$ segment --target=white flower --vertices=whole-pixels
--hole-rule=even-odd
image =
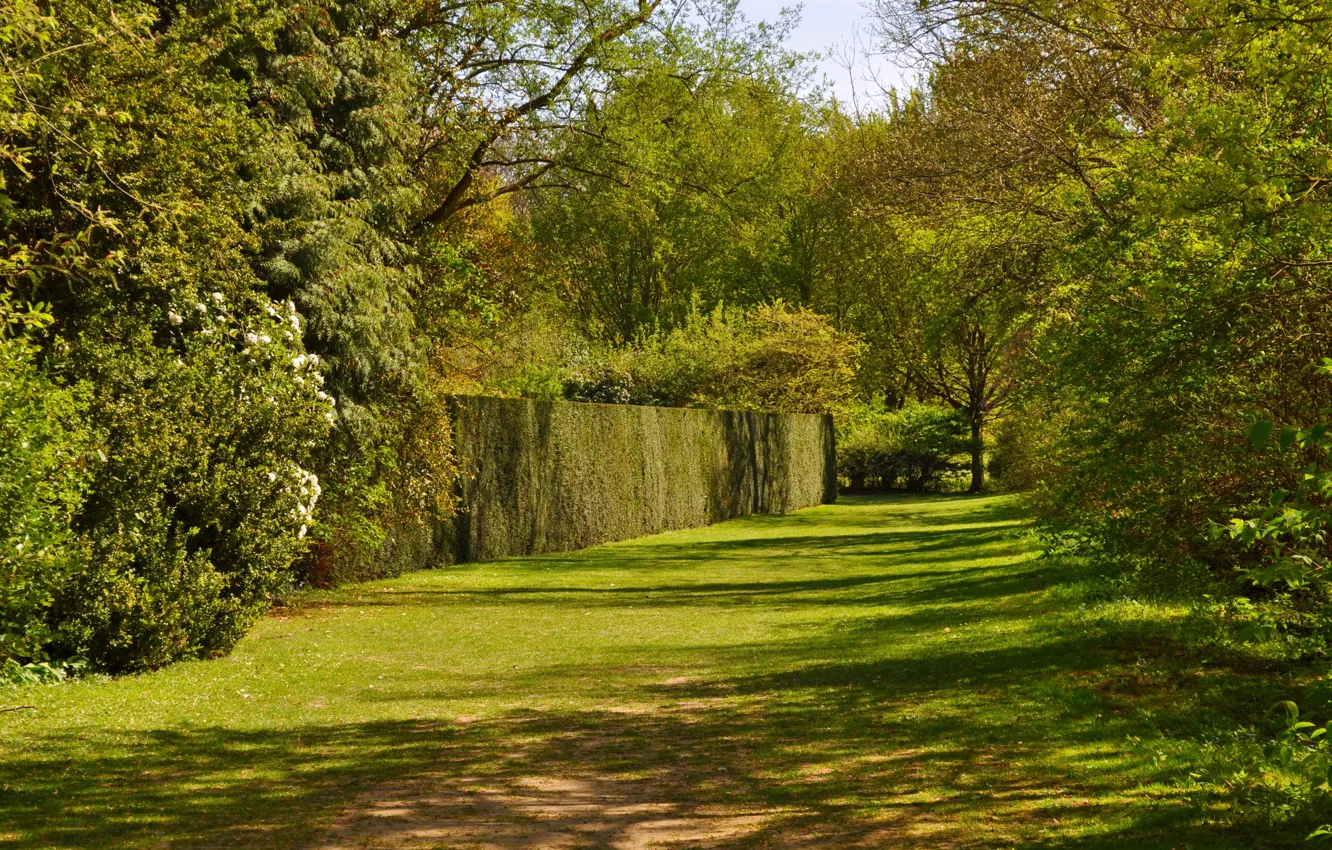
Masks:
[[[326,412],[325,417],[326,421],[331,425],[336,424],[336,417],[333,411],[329,410],[331,411]]]
[[[319,365],[320,359],[317,354],[310,353],[309,356],[309,362],[313,365]]]
[[[207,312],[207,307],[204,303],[200,302],[196,302],[194,306],[200,312]]]
[[[294,314],[297,312],[294,302],[289,300],[286,305],[289,313]]]
[[[266,334],[259,334],[258,337],[259,342],[266,345],[272,341],[270,336]]]
[[[277,474],[273,471],[268,471],[267,476],[270,482],[275,482],[277,478]]]
[[[253,345],[257,343],[259,339],[257,335],[251,332],[246,333],[244,338],[247,344]]]
[[[300,528],[298,534],[298,539],[303,539],[306,535],[308,530],[306,525],[303,524]]]
[[[224,300],[223,294],[215,291],[210,295],[213,301],[218,304],[222,304]]]
[[[168,320],[171,325],[177,326],[181,325],[183,321],[183,317],[178,313],[173,310],[168,312]]]
[[[307,355],[302,354],[292,358],[292,367],[295,369],[302,369],[308,361]]]
[[[295,331],[299,332],[301,328],[300,316],[294,313],[289,316],[290,323]]]

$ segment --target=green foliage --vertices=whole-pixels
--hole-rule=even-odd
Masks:
[[[958,458],[969,451],[968,425],[956,411],[915,402],[899,410],[888,411],[879,402],[851,415],[840,431],[838,442],[838,473],[854,490],[902,488],[916,492],[942,489],[951,476],[966,467]]]
[[[1263,596],[1261,607],[1240,599],[1255,615],[1244,636],[1255,641],[1281,639],[1299,647],[1302,652],[1317,656],[1325,654],[1332,631],[1329,604],[1332,599],[1332,578],[1329,574],[1332,524],[1332,474],[1327,464],[1332,445],[1328,425],[1322,424],[1307,428],[1279,427],[1269,420],[1257,420],[1245,434],[1255,449],[1273,448],[1275,454],[1288,455],[1305,464],[1286,488],[1276,488],[1263,503],[1261,512],[1248,518],[1233,518],[1226,526],[1214,525],[1213,534],[1236,542],[1250,556],[1239,564],[1239,574]],[[1325,361],[1321,373],[1332,374],[1332,361]]]
[[[12,658],[7,658],[0,662],[0,685],[38,685],[55,684],[86,672],[88,668],[87,660],[80,657],[76,657],[63,662],[55,663],[47,661],[32,662],[25,664],[20,664]]]
[[[54,321],[42,357],[53,381],[87,388],[85,421],[99,448],[88,491],[71,519],[87,558],[72,574],[53,569],[43,580],[54,598],[45,617],[51,653],[84,655],[104,670],[141,669],[227,650],[290,579],[290,563],[303,551],[320,487],[312,462],[335,414],[332,399],[320,387],[328,367],[304,345],[315,336],[293,303],[269,297],[269,285],[254,273],[266,237],[254,218],[274,219],[256,205],[284,181],[264,160],[300,160],[296,138],[253,109],[236,58],[284,28],[284,16],[261,3],[206,6],[161,18],[155,6],[56,3],[42,19],[28,18],[18,3],[19,21],[37,22],[8,31],[7,78],[23,93],[12,102],[3,142],[16,154],[2,161],[10,257],[6,289],[49,302]]]
[[[85,373],[101,390],[91,401],[90,419],[98,424],[106,454],[77,522],[90,547],[89,564],[56,599],[57,644],[109,670],[140,669],[228,650],[275,596],[290,585],[290,562],[303,551],[321,489],[317,475],[307,470],[310,456],[333,416],[333,406],[319,387],[321,366],[289,332],[295,312],[271,302],[265,309],[229,301],[219,294],[203,301],[180,304],[167,315],[173,345],[163,348],[147,330],[133,330],[120,340],[85,346]]]
[[[453,417],[462,493],[451,554],[458,561],[564,551],[681,528],[692,528],[757,513],[782,514],[836,500],[832,428],[829,416],[661,408],[486,397],[458,397]]]
[[[0,663],[19,669],[19,660],[43,662],[52,636],[48,614],[57,594],[86,561],[85,544],[70,530],[71,521],[78,511],[89,479],[90,438],[80,418],[85,401],[83,394],[55,385],[36,363],[37,347],[27,335],[49,324],[50,317],[37,309],[17,311],[0,295]]]
[[[1028,492],[1040,485],[1041,459],[1048,446],[1051,427],[1048,421],[1042,423],[1035,421],[1034,410],[1025,410],[1002,420],[994,430],[994,438],[989,449],[988,470],[991,483],[1002,492]]]
[[[1332,399],[1327,383],[1308,380],[1307,360],[1332,354],[1326,301],[1319,295],[1326,277],[1328,126],[1324,104],[1332,67],[1321,37],[1301,17],[1266,19],[1249,8],[1206,2],[1190,4],[1206,23],[1204,37],[1179,38],[1166,26],[1141,32],[1133,47],[1139,65],[1114,69],[1122,83],[1094,108],[1131,110],[1135,120],[1108,126],[1115,139],[1085,135],[1084,142],[1107,156],[1089,173],[1096,196],[1080,192],[1050,298],[1062,308],[1040,343],[1041,359],[1054,367],[1042,382],[1052,404],[1069,415],[1053,447],[1049,528],[1116,559],[1137,561],[1167,587],[1172,573],[1199,565],[1228,581],[1234,550],[1207,535],[1210,524],[1252,509],[1274,485],[1289,488],[1302,464],[1290,455],[1256,454],[1236,435],[1255,418],[1313,422]],[[1082,180],[1069,174],[1066,188]]]
[[[1265,551],[1259,564],[1242,570],[1245,578],[1259,587],[1270,588],[1278,587],[1316,595],[1319,605],[1327,605],[1332,576],[1328,576],[1332,547],[1332,471],[1327,462],[1332,443],[1328,425],[1320,424],[1306,429],[1287,427],[1277,432],[1276,449],[1282,452],[1295,451],[1300,456],[1313,459],[1297,477],[1292,489],[1275,489],[1261,514],[1249,519],[1233,519],[1225,529],[1230,538],[1249,548],[1259,547]],[[1261,419],[1248,429],[1247,436],[1256,448],[1266,448],[1274,433],[1274,424]],[[1332,360],[1322,370],[1332,373]]]
[[[743,311],[718,308],[706,315],[694,310],[680,327],[643,336],[634,346],[605,350],[601,356],[588,356],[573,365],[564,381],[566,398],[603,403],[761,410],[810,413],[830,412],[848,403],[854,395],[856,370],[863,346],[854,335],[837,331],[823,316],[803,308],[792,308],[780,301]]]
[[[371,451],[363,447],[356,456],[364,467],[351,469],[351,477],[363,483],[355,490],[356,500],[348,511],[346,502],[326,512],[319,522],[318,538],[309,556],[297,565],[298,580],[319,587],[389,576],[438,565],[448,536],[443,525],[453,512],[457,468],[453,450],[451,413],[445,389],[434,381],[417,390],[394,410],[382,413],[379,419],[392,438],[382,440]]]
[[[1274,740],[1264,751],[1264,766],[1280,776],[1282,796],[1288,801],[1293,800],[1307,801],[1312,794],[1324,795],[1332,791],[1332,728],[1332,721],[1322,726],[1311,721],[1308,714],[1302,713],[1295,702],[1286,700],[1276,703],[1269,712],[1279,714],[1280,727]],[[1332,836],[1332,826],[1324,825],[1310,833],[1308,839]]]
[[[557,288],[591,337],[625,344],[654,329],[682,326],[700,303],[706,312],[724,303],[745,307],[786,297],[807,303],[809,292],[788,285],[789,274],[779,267],[791,224],[790,212],[808,190],[807,155],[813,144],[808,128],[817,113],[796,96],[803,65],[780,45],[785,26],[749,31],[738,21],[735,4],[722,3],[715,20],[674,27],[669,51],[655,50],[638,57],[635,73],[615,81],[604,104],[556,156],[580,163],[561,185],[533,196],[531,203],[531,238]]]

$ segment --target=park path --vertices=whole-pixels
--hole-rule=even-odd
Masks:
[[[1163,819],[1142,781],[1158,769],[1151,756],[1124,746],[1131,722],[1113,714],[1114,675],[1093,637],[1069,627],[1057,587],[1065,577],[1056,563],[1038,559],[1016,502],[1005,497],[862,497],[784,517],[757,517],[569,554],[469,565],[323,594],[263,620],[231,656],[142,676],[32,691],[38,712],[0,719],[10,749],[0,764],[0,847],[292,848],[296,850],[616,848],[1177,847],[1188,826]]]

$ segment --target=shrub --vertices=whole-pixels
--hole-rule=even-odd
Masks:
[[[37,347],[24,335],[25,328],[43,327],[50,319],[38,310],[15,311],[8,300],[0,296],[0,665],[21,661],[46,662],[45,650],[51,639],[48,615],[56,594],[84,561],[84,547],[70,529],[70,521],[80,505],[87,481],[86,456],[89,446],[87,430],[78,422],[84,394],[57,386],[36,366]]]
[[[896,450],[896,434],[882,418],[869,421],[857,421],[844,428],[838,439],[837,454],[839,477],[847,480],[852,491],[889,489],[897,485]]]
[[[826,317],[806,308],[791,308],[780,301],[773,304],[757,306],[748,315],[746,339],[734,384],[729,393],[721,395],[717,400],[728,406],[792,412],[816,413],[836,410],[853,398],[855,378],[864,344],[855,335],[837,330]]]
[[[420,376],[411,318],[412,254],[397,238],[418,198],[404,189],[408,167],[399,154],[411,140],[409,63],[381,39],[359,37],[340,4],[316,9],[280,4],[120,4],[0,0],[0,50],[11,67],[0,88],[0,290],[50,302],[54,323],[40,360],[56,385],[87,387],[86,422],[104,457],[90,463],[90,488],[71,520],[88,558],[52,591],[41,651],[84,654],[106,671],[137,670],[227,650],[275,594],[284,590],[316,527],[311,513],[323,487],[342,484],[344,506],[388,485],[361,472],[393,474],[382,459],[399,451],[401,400]],[[338,396],[337,417],[320,381]]]
[[[379,428],[373,443],[363,443],[355,454],[358,467],[347,470],[348,477],[361,481],[360,487],[339,493],[320,518],[312,551],[297,567],[297,580],[320,587],[393,576],[433,565],[439,553],[442,522],[453,513],[456,472],[446,386],[432,373],[432,378],[393,410],[376,411]]]
[[[743,311],[719,308],[706,315],[695,309],[680,328],[649,334],[628,348],[595,350],[570,362],[564,383],[566,399],[604,403],[819,413],[838,409],[853,397],[855,376],[863,345],[855,336],[836,330],[825,317],[804,308],[792,308],[780,302]]]
[[[1032,490],[1039,482],[1039,460],[1042,443],[1038,428],[1029,420],[1017,415],[999,421],[989,455],[988,464],[990,480],[996,489],[1006,492],[1022,492]]]
[[[87,343],[79,353],[82,367],[97,387],[89,409],[106,457],[96,468],[92,489],[75,523],[91,553],[86,566],[57,596],[52,611],[57,646],[66,653],[83,655],[108,672],[155,668],[180,659],[203,657],[230,649],[271,600],[289,585],[291,561],[302,551],[322,487],[307,467],[312,450],[327,430],[334,408],[321,389],[320,360],[304,353],[296,328],[300,320],[289,306],[251,300],[234,303],[215,292],[206,298],[176,304],[166,312],[159,335],[140,316],[104,327],[104,342]]]
[[[908,406],[900,412],[897,426],[899,446],[896,462],[896,471],[905,488],[912,491],[936,490],[942,487],[948,475],[966,469],[966,463],[958,458],[967,453],[970,445],[969,426],[958,412],[928,405],[918,404]]]
[[[839,476],[849,481],[853,489],[888,489],[899,487],[912,491],[936,490],[941,488],[949,475],[964,469],[966,464],[958,458],[969,450],[969,428],[961,415],[948,409],[922,404],[912,404],[897,411],[886,411],[880,402],[849,416],[839,436],[838,455]]]

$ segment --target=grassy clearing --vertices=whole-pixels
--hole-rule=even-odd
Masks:
[[[1303,829],[1246,831],[1234,798],[1199,787],[1188,775],[1227,755],[1205,730],[1235,724],[1216,704],[1250,717],[1261,711],[1273,674],[1258,661],[1217,657],[1201,674],[1178,641],[1181,611],[1088,609],[1066,587],[1067,567],[1035,557],[1014,503],[1002,498],[858,498],[784,518],[760,517],[567,555],[473,565],[319,595],[264,620],[230,657],[146,675],[8,692],[5,701],[37,707],[0,715],[0,846],[43,847],[896,847],[1205,848],[1303,846]]]

